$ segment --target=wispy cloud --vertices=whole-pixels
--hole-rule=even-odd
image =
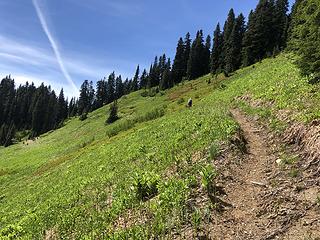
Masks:
[[[50,31],[43,13],[39,5],[37,0],[34,0],[32,1],[38,17],[42,27],[50,43],[55,55],[57,61],[64,76],[76,93],[78,90],[75,84],[67,70],[62,59],[61,54],[60,52],[57,44],[56,41]]]

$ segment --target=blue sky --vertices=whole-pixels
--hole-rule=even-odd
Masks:
[[[217,22],[224,23],[229,9],[233,7],[237,15],[241,12],[246,16],[256,5],[259,0],[225,0],[221,1],[207,0],[165,0],[159,1],[147,0],[0,0],[0,78],[10,74],[14,77],[17,84],[33,81],[38,86],[42,81],[50,85],[58,92],[62,86],[68,96],[77,96],[79,87],[84,79],[96,81],[107,75],[113,70],[125,77],[132,77],[137,65],[148,68],[155,55],[165,53],[170,57],[174,57],[177,39],[189,31],[193,37],[197,29],[203,29],[205,34],[212,34]]]

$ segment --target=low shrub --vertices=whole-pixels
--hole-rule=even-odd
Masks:
[[[183,104],[185,101],[185,99],[183,98],[179,98],[177,102],[179,105]]]
[[[150,172],[146,172],[141,174],[136,173],[136,174],[133,181],[133,187],[132,187],[135,193],[136,198],[141,201],[146,201],[152,198],[158,194],[158,185],[160,180],[160,176],[154,173]]]
[[[215,179],[217,175],[217,172],[215,168],[210,164],[209,164],[205,166],[200,170],[200,174],[202,178],[202,183],[203,187],[207,190],[208,194],[211,194],[213,191],[213,182]]]
[[[85,112],[81,114],[79,118],[80,121],[83,121],[87,119],[87,117],[88,113],[86,112]]]

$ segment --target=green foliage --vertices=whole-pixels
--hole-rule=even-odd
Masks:
[[[297,61],[302,73],[310,77],[310,82],[313,83],[319,82],[320,78],[320,39],[319,35],[320,29],[320,2],[317,0],[309,0],[307,1],[297,1],[295,4],[290,28],[289,37],[289,48],[294,51],[300,55],[300,59]]]
[[[160,176],[154,173],[150,172],[145,172],[141,174],[136,173],[134,177],[132,190],[133,188],[135,195],[137,199],[141,201],[145,201],[150,199],[158,194],[158,185],[160,181]]]
[[[119,119],[118,114],[118,106],[116,101],[115,101],[110,105],[109,116],[106,121],[106,124],[110,124],[118,120]]]
[[[200,210],[196,208],[194,212],[193,212],[191,216],[192,222],[192,224],[196,231],[200,231],[199,230],[201,223],[202,215],[201,217],[201,212]]]
[[[185,103],[185,99],[183,98],[179,98],[177,102],[177,104],[181,105],[181,104]]]
[[[132,128],[138,123],[140,123],[153,120],[161,117],[164,116],[165,112],[165,111],[164,107],[156,107],[158,108],[154,108],[139,116],[133,119],[127,119],[121,122],[114,124],[113,125],[110,129],[109,127],[106,133],[106,136],[111,137],[115,136],[116,135],[120,132],[128,130]]]
[[[0,239],[3,240],[11,240],[19,238],[23,233],[24,232],[22,227],[17,225],[8,225],[8,226],[0,230]]]
[[[219,155],[220,151],[219,145],[216,143],[214,143],[210,146],[209,151],[209,159],[212,160],[213,160]]]
[[[207,190],[208,194],[211,194],[213,190],[213,183],[217,175],[217,172],[214,167],[210,164],[207,165],[202,167],[200,171],[200,174],[202,178],[202,183],[203,187]]]

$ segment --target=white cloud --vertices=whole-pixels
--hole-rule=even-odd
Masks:
[[[57,44],[56,41],[50,31],[43,13],[39,5],[37,0],[33,0],[33,4],[37,13],[39,19],[42,27],[50,43],[56,57],[56,59],[64,76],[67,80],[71,86],[76,92],[77,88],[74,82],[68,72],[65,66],[63,61]]]

